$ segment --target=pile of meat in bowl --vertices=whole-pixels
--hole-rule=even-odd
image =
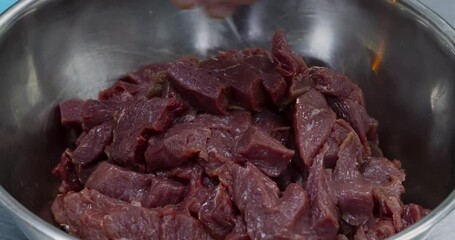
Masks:
[[[404,204],[399,197],[405,190],[402,184],[406,177],[398,161],[385,158],[378,146],[377,121],[367,114],[362,91],[346,77],[323,67],[308,67],[303,60],[290,49],[283,32],[279,31],[273,37],[272,50],[256,49],[231,50],[202,61],[188,57],[172,62],[145,66],[120,79],[111,87],[100,92],[97,100],[69,100],[60,104],[61,121],[73,138],[53,172],[63,180],[52,208],[56,222],[72,235],[85,239],[384,239],[402,230],[425,216],[430,211],[415,204]]]

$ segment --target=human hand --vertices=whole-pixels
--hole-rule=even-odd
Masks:
[[[256,0],[170,0],[178,7],[184,9],[189,9],[195,7],[199,5],[203,7],[208,14],[208,15],[212,17],[219,18],[230,16],[236,11],[236,9],[242,5],[252,4]]]

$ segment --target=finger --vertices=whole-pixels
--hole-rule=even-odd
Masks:
[[[200,0],[200,2],[204,5],[212,5],[220,3],[227,4],[238,5],[242,5],[251,4],[255,2],[255,0]]]
[[[171,0],[174,4],[175,5],[179,8],[184,9],[188,9],[192,8],[196,6],[198,2],[197,0]]]
[[[237,5],[235,5],[227,3],[215,3],[217,4],[212,4],[204,6],[207,13],[210,17],[219,18],[227,17],[232,16],[237,8]]]

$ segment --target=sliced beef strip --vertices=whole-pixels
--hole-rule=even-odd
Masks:
[[[195,221],[187,216],[181,216],[165,215],[161,214],[159,210],[147,210],[139,207],[124,205],[126,206],[103,209],[103,214],[97,227],[100,228],[109,239],[175,239],[176,235],[180,235],[180,230],[183,226],[176,226],[173,222],[169,222],[170,219],[178,219],[182,218],[190,221],[178,222],[185,225],[192,230],[192,225]],[[185,232],[191,234],[184,239],[189,239],[191,237],[202,237],[197,232],[194,236],[189,232]],[[198,225],[196,232],[200,231],[200,227]],[[163,228],[160,224],[166,224]]]
[[[145,152],[145,156],[147,167],[147,171],[151,171],[162,168],[170,168],[179,166],[190,160],[200,158],[207,159],[207,142],[211,135],[211,129],[202,124],[188,123],[182,123],[174,126],[167,131],[163,135],[153,136],[149,139],[147,151]]]
[[[58,195],[56,199],[53,203],[51,209],[54,215],[55,216],[59,216],[54,219],[61,225],[64,226],[67,231],[73,235],[80,236],[79,232],[83,229],[81,216],[87,209],[100,208],[104,208],[124,205],[125,202],[115,199],[110,198],[102,194],[95,190],[84,189],[79,192],[70,192],[63,194]]]
[[[208,198],[202,205],[200,209],[198,214],[198,218],[208,232],[217,239],[224,239],[224,237],[232,231],[235,225],[235,211],[234,206],[226,189],[223,185],[219,185],[211,194]]]
[[[84,130],[87,131],[94,127],[110,121],[117,118],[121,109],[127,107],[129,102],[115,101],[102,101],[89,99],[85,101],[82,107],[82,121]]]
[[[120,80],[127,82],[140,85],[140,84],[153,82],[154,79],[155,81],[156,76],[164,72],[168,71],[170,64],[168,63],[151,63],[153,64],[146,65],[142,67],[141,67],[135,71],[128,74]]]
[[[91,189],[95,189],[101,193],[113,198],[122,200],[131,203],[137,203],[146,208],[161,207],[167,205],[173,205],[179,203],[183,198],[186,192],[186,188],[182,183],[173,180],[155,176],[151,174],[146,174],[134,172],[103,161],[90,176],[87,181],[85,187]]]
[[[264,131],[256,127],[251,127],[236,141],[235,152],[236,155],[241,156],[238,160],[242,159],[242,160],[250,162],[263,171],[267,176],[277,177],[283,172],[291,161],[294,155],[294,151],[286,148],[279,142]]]
[[[205,231],[200,222],[189,216],[177,212],[171,209],[147,209],[129,204],[118,200],[113,199],[101,194],[95,190],[89,190],[85,189],[78,193],[70,193],[63,197],[63,204],[57,203],[53,205],[53,211],[60,215],[64,215],[68,218],[60,223],[68,226],[69,231],[74,235],[86,239],[98,239],[99,236],[104,236],[105,239],[206,239],[213,239]],[[66,214],[61,214],[62,210]]]
[[[375,219],[373,220],[372,220],[368,227],[364,226],[359,227],[355,235],[354,236],[354,240],[376,240],[385,239],[389,237],[390,237],[396,233],[392,222],[390,219]]]
[[[337,119],[335,122],[334,126],[333,126],[331,134],[326,143],[329,147],[324,157],[324,166],[327,168],[334,169],[335,166],[338,159],[338,154],[340,145],[342,144],[347,137],[349,133],[354,131],[350,125],[345,121],[341,119]]]
[[[237,105],[245,108],[251,111],[260,111],[264,103],[264,99],[262,87],[262,82],[260,77],[254,69],[253,69],[247,64],[231,58],[211,58],[213,59],[206,60],[200,63],[199,67],[205,70],[210,74],[217,77],[221,82],[222,84],[230,89],[231,104]]]
[[[282,106],[286,99],[287,89],[287,83],[284,77],[282,76],[272,60],[271,53],[266,53],[268,54],[263,54],[252,56],[244,60],[245,64],[248,64],[260,77],[262,81],[262,85],[265,91],[266,96],[269,98],[274,105],[279,107]]]
[[[331,108],[337,113],[337,117],[345,120],[349,122],[351,126],[355,129],[359,136],[363,144],[365,152],[368,156],[372,154],[368,144],[367,133],[369,129],[370,118],[367,113],[364,107],[350,99],[339,99],[331,97],[327,97],[327,101]]]
[[[213,130],[215,129],[228,131],[234,134],[239,134],[244,132],[253,124],[252,120],[252,116],[250,112],[246,111],[230,111],[228,115],[224,116],[219,116],[207,114],[200,114],[196,116],[193,122],[198,124],[202,124]]]
[[[101,124],[89,130],[87,134],[83,135],[83,137],[79,140],[78,145],[75,150],[71,154],[73,163],[79,166],[85,166],[97,160],[100,160],[104,155],[104,151],[106,146],[111,143],[112,139],[114,123],[112,121],[108,121]]]
[[[233,89],[233,100],[236,100],[236,91],[239,97],[236,102],[241,101],[246,108],[255,111],[261,108],[264,103],[262,97],[264,95],[276,106],[281,106],[285,100],[287,92],[287,83],[285,79],[277,68],[273,61],[272,55],[269,51],[262,49],[245,49],[241,51],[231,50],[224,52],[220,52],[216,58],[217,61],[210,60],[201,62],[201,66],[205,68],[212,67],[215,71],[222,72],[221,77],[226,73],[226,84]],[[259,89],[258,82],[260,82],[263,89]],[[244,80],[239,81],[236,77]],[[261,93],[264,90],[265,95]],[[207,62],[212,64],[206,64]]]
[[[233,112],[232,114],[222,117],[216,117],[208,115],[197,115],[193,122],[177,124],[161,136],[154,136],[149,139],[149,146],[145,154],[149,172],[154,169],[175,167],[183,164],[192,159],[199,159],[198,162],[208,170],[214,170],[226,162],[236,161],[241,162],[250,161],[258,166],[269,175],[276,176],[280,174],[286,167],[294,155],[293,151],[286,148],[268,134],[257,128],[251,126],[251,114],[244,112]]]
[[[231,162],[236,161],[236,157],[234,153],[236,140],[242,136],[252,124],[252,118],[250,113],[245,111],[235,111],[223,117],[204,114],[198,115],[195,119],[193,123],[202,124],[211,129],[211,135],[207,142],[207,158],[200,157],[198,163],[205,168],[206,172],[215,177],[217,169],[227,162]]]
[[[76,99],[72,99],[66,101],[59,104],[60,116],[60,120],[62,125],[67,128],[72,128],[81,129],[82,125],[82,106],[84,105],[84,101],[82,100]]]
[[[402,220],[405,228],[415,223],[420,220],[424,217],[429,214],[430,210],[424,208],[416,204],[408,204],[404,206],[403,211]]]
[[[67,148],[62,154],[59,162],[54,168],[52,172],[52,173],[58,177],[64,182],[65,188],[66,188],[71,191],[79,191],[84,188],[82,187],[84,186],[79,176],[77,167],[73,162],[71,155],[71,151]]]
[[[175,239],[189,240],[198,239],[204,240],[205,239],[213,239],[209,234],[205,232],[203,227],[200,222],[193,218],[182,214],[169,214],[163,218],[161,230],[162,234],[161,233],[160,239],[166,239],[170,240]]]
[[[114,132],[113,142],[107,147],[105,152],[110,160],[120,165],[143,171],[145,170],[145,164],[144,153],[147,148],[147,143],[150,136],[155,133],[160,133],[166,130],[177,116],[185,110],[185,105],[179,100],[172,98],[168,99],[158,98],[153,98],[149,100],[139,100],[130,103],[128,108],[122,109],[117,122]]]
[[[358,163],[362,157],[362,149],[360,141],[356,133],[351,132],[341,145],[338,155],[338,159],[333,173],[332,180],[333,188],[335,189],[337,200],[337,204],[341,212],[341,218],[348,223],[355,226],[359,226],[363,224],[372,217],[374,204],[373,197],[373,185],[366,179],[362,176],[358,168]]]
[[[280,142],[283,146],[289,147],[289,139],[291,135],[292,124],[287,122],[282,116],[272,111],[264,110],[254,115],[254,123],[264,131],[273,137]]]
[[[239,216],[236,216],[234,227],[232,231],[223,239],[227,240],[250,240],[250,239],[247,233],[246,225],[245,221],[242,216],[238,215]]]
[[[300,156],[308,168],[310,167],[314,158],[319,150],[329,137],[332,131],[332,129],[335,123],[336,117],[335,113],[329,108],[323,95],[315,90],[310,90],[301,96],[296,100],[293,124],[295,134],[296,144]]]
[[[310,77],[315,89],[327,96],[327,100],[329,104],[336,113],[338,117],[343,119],[349,122],[358,134],[366,151],[369,156],[370,150],[368,144],[368,140],[367,135],[371,135],[371,137],[375,137],[374,131],[377,121],[369,117],[367,112],[366,112],[363,93],[359,87],[351,81],[345,75],[338,74],[327,68],[319,67],[312,67],[310,70]]]
[[[139,85],[119,80],[119,81],[109,88],[106,89],[99,92],[98,99],[104,101],[130,101],[141,98],[146,98],[149,87],[149,85],[145,84]]]
[[[310,67],[310,75],[312,83],[315,89],[326,95],[334,97],[341,99],[350,99],[356,102],[362,106],[364,106],[364,101],[363,94],[359,87],[351,81],[344,75],[335,73],[335,72],[328,68],[322,67]]]
[[[403,211],[403,204],[400,198],[405,190],[402,183],[405,179],[405,174],[401,167],[400,162],[395,160],[391,161],[385,158],[379,157],[371,157],[361,168],[362,174],[367,179],[372,182],[374,186],[373,193],[376,204],[377,213],[379,217],[390,217],[397,232],[403,230],[406,224],[402,219]]]
[[[284,32],[281,30],[275,33],[272,39],[272,52],[274,59],[276,65],[281,74],[285,77],[288,83],[288,97],[291,99],[295,99],[295,98],[309,90],[310,86],[309,69],[303,59],[294,52],[289,45]]]
[[[234,111],[225,116],[217,116],[205,114],[200,114],[192,118],[189,122],[179,123],[172,127],[164,134],[150,137],[149,145],[145,155],[148,170],[151,171],[157,169],[175,167],[183,164],[193,159],[197,159],[199,163],[208,170],[214,170],[225,162],[236,160],[233,154],[236,139],[240,137],[249,127],[252,123],[250,112],[240,111]]]
[[[155,97],[159,97],[172,98],[170,97],[181,98],[170,85],[168,79],[167,74],[170,64],[166,63],[155,63],[143,67],[121,78],[110,88],[100,91],[98,97],[100,100],[121,101],[128,101],[142,99],[149,99]]]
[[[306,190],[308,191],[311,208],[312,223],[312,227],[321,239],[334,239],[338,232],[339,227],[338,220],[338,216],[336,208],[336,198],[333,194],[335,191],[330,184],[330,178],[326,173],[324,166],[324,156],[328,150],[328,146],[324,146],[316,157],[309,171],[308,180],[306,186]]]
[[[301,162],[300,158],[299,160],[294,158],[284,171],[277,177],[272,178],[277,184],[280,190],[283,191],[286,189],[289,184],[293,183],[297,183],[303,186],[305,186],[307,179],[307,171],[301,171],[297,165],[296,167],[296,161]]]
[[[308,197],[304,189],[297,184],[293,184],[289,185],[280,200],[280,192],[275,182],[274,182],[253,165],[247,163],[245,168],[234,164],[231,167],[232,181],[231,190],[234,202],[244,217],[246,224],[248,236],[252,239],[289,239],[304,238],[313,234],[309,224],[309,215],[309,204]]]
[[[221,128],[212,128],[210,137],[207,142],[207,158],[199,158],[197,163],[204,167],[205,171],[212,176],[217,176],[217,170],[221,167],[226,163],[233,162],[237,160],[237,159],[234,153],[236,140],[241,133],[236,133],[232,131]]]
[[[170,178],[187,183],[188,186],[183,201],[176,205],[176,210],[183,213],[193,216],[197,218],[199,212],[202,206],[213,192],[217,186],[209,185],[205,185],[206,181],[206,175],[203,168],[199,165],[194,163],[189,163],[172,169],[166,170],[159,170],[156,174],[161,177]]]
[[[216,75],[211,74],[203,69],[200,68],[191,61],[184,59],[171,65],[168,71],[169,79],[175,89],[188,101],[196,108],[203,112],[215,114],[227,114],[228,98],[228,93],[227,88]]]

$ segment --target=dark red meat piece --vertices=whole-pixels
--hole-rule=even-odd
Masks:
[[[240,106],[252,111],[259,111],[264,103],[264,100],[262,86],[262,82],[260,77],[255,70],[251,68],[248,64],[233,59],[219,58],[213,58],[208,60],[207,60],[200,63],[199,67],[207,71],[210,75],[215,76],[219,79],[224,86],[229,87],[231,100],[232,104]]]
[[[168,72],[170,79],[170,81],[177,91],[188,101],[195,107],[201,111],[216,114],[227,114],[228,98],[228,94],[227,89],[216,76],[202,69],[198,68],[198,66],[189,60],[181,60],[171,65]]]
[[[151,134],[163,132],[169,127],[172,122],[185,108],[183,103],[176,99],[172,99],[153,98],[149,100],[140,100],[132,102],[120,112],[114,132],[114,136],[113,141],[110,145],[106,147],[106,153],[110,160],[120,165],[129,167],[140,170],[145,170],[145,166],[144,153],[147,147],[147,142]]]
[[[347,78],[346,76],[338,74],[327,68],[317,67],[312,67],[310,70],[311,80],[315,88],[316,89],[328,97],[328,103],[337,114],[339,118],[341,118],[349,122],[358,134],[368,155],[370,151],[368,145],[367,135],[370,130],[370,122],[372,130],[374,129],[374,121],[370,121],[370,118],[367,113],[365,107],[363,94],[359,87]]]
[[[396,233],[394,229],[394,227],[392,223],[389,219],[374,219],[372,223],[370,223],[368,228],[363,226],[358,229],[354,237],[355,240],[374,240],[385,239],[389,237],[390,237]]]
[[[311,206],[312,224],[313,229],[321,239],[334,239],[337,234],[339,227],[338,220],[338,216],[336,208],[336,198],[334,195],[334,190],[330,184],[330,180],[325,171],[324,166],[324,156],[328,148],[329,147],[324,147],[316,157],[310,169],[307,184],[307,189],[309,196]]]
[[[404,206],[402,219],[405,227],[409,226],[415,223],[424,217],[429,214],[430,210],[424,208],[416,204],[409,204]]]
[[[271,136],[262,130],[256,127],[251,127],[237,140],[235,152],[247,161],[252,163],[266,174],[275,177],[281,174],[286,168],[294,156],[294,151],[286,148],[279,142]]]
[[[83,188],[83,184],[80,179],[78,173],[77,166],[72,162],[71,153],[69,149],[67,149],[61,156],[60,162],[55,166],[52,172],[52,173],[58,177],[63,181],[65,186],[67,186],[68,190],[75,191],[79,191]]]
[[[299,152],[300,156],[307,166],[310,167],[314,158],[319,150],[329,137],[336,119],[335,113],[329,108],[323,95],[315,90],[310,90],[301,96],[296,100],[294,117],[293,121],[294,129],[296,136],[296,145]]]
[[[221,185],[214,190],[208,198],[202,205],[198,213],[198,217],[201,222],[211,235],[218,239],[222,239],[233,230],[235,222],[235,211],[234,206],[226,189]]]
[[[288,94],[289,98],[293,99],[297,97],[307,91],[310,87],[309,70],[306,64],[302,58],[295,53],[290,47],[285,36],[283,31],[280,30],[275,33],[272,39],[272,53],[277,67],[280,72],[286,79],[288,83]]]
[[[83,135],[82,139],[79,139],[79,143],[76,149],[71,153],[73,162],[78,165],[84,166],[93,162],[100,159],[104,154],[104,150],[107,145],[112,141],[112,134],[114,123],[112,122],[106,122],[89,130],[87,134]]]
[[[89,190],[85,189],[78,193],[71,193],[59,198],[58,202],[54,203],[52,208],[54,212],[65,212],[66,214],[61,222],[65,224],[67,228],[73,235],[86,239],[114,239],[211,239],[210,235],[205,232],[203,226],[196,220],[190,216],[181,214],[171,209],[162,210],[158,209],[146,209],[113,199],[101,194],[95,190]]]
[[[60,119],[61,123],[64,127],[71,128],[81,128],[82,124],[82,107],[84,103],[84,101],[82,100],[76,99],[72,99],[66,101],[59,104],[60,114]]]
[[[76,236],[80,236],[80,233],[83,228],[83,221],[82,216],[85,211],[89,209],[100,208],[104,208],[123,205],[124,202],[114,199],[108,197],[99,193],[98,191],[94,190],[83,189],[82,191],[78,192],[70,192],[66,194],[58,195],[51,208],[51,209],[55,216],[59,216],[56,219],[59,224],[64,225],[67,230],[72,234]]]
[[[88,131],[88,130],[105,122],[109,122],[113,119],[118,118],[121,109],[128,105],[126,102],[104,101],[93,100],[89,99],[83,104],[82,109],[82,114],[83,124],[84,130]]]
[[[270,55],[258,55],[250,57],[245,59],[245,63],[249,65],[253,69],[257,72],[258,76],[261,78],[263,87],[267,96],[275,106],[281,106],[285,100],[287,92],[287,83],[284,77],[280,73],[277,69],[271,58],[270,53],[267,53]]]
[[[360,141],[355,133],[351,132],[341,145],[336,166],[333,173],[333,179],[332,183],[336,193],[339,208],[341,212],[343,220],[352,225],[359,226],[365,223],[372,215],[374,205],[373,198],[373,185],[361,175],[357,165],[362,156],[362,149]]]
[[[309,224],[304,222],[310,219],[305,215],[309,209],[309,203],[307,193],[298,184],[292,184],[288,186],[281,199],[279,197],[280,193],[276,184],[259,170],[251,164],[247,164],[247,166],[243,167],[232,165],[231,173],[233,181],[232,184],[232,192],[234,202],[244,217],[246,224],[248,236],[252,239],[287,239],[304,238],[312,235]]]
[[[334,169],[337,161],[338,159],[338,154],[340,145],[342,144],[347,137],[349,133],[354,131],[347,122],[341,119],[337,119],[333,127],[332,132],[326,143],[328,147],[328,149],[324,157],[324,166],[327,168]]]
[[[110,88],[100,91],[98,95],[99,100],[124,101],[128,101],[136,99],[135,95],[139,95],[139,96],[144,98],[147,96],[148,88],[151,86],[147,84],[143,84],[139,85],[123,81],[120,80]]]
[[[85,187],[90,189],[94,189],[110,197],[132,203],[136,202],[141,204],[141,206],[148,208],[164,206],[170,204],[176,204],[180,202],[185,194],[186,188],[184,185],[179,182],[147,174],[139,173],[124,169],[108,163],[102,162],[87,180]]]
[[[164,73],[169,69],[170,65],[169,63],[154,63],[141,67],[135,71],[130,73],[126,76],[121,79],[122,81],[129,82],[135,84],[151,83],[159,74]]]
[[[207,159],[207,142],[211,135],[211,130],[203,124],[184,123],[176,125],[168,130],[164,135],[156,136],[151,137],[148,143],[148,147],[145,156],[148,171],[152,171],[156,169],[176,167],[190,160],[200,157]]]
[[[263,130],[270,135],[280,142],[282,145],[287,146],[289,145],[289,139],[291,134],[292,124],[287,122],[282,116],[274,112],[265,110],[255,114],[254,119],[254,123]]]

